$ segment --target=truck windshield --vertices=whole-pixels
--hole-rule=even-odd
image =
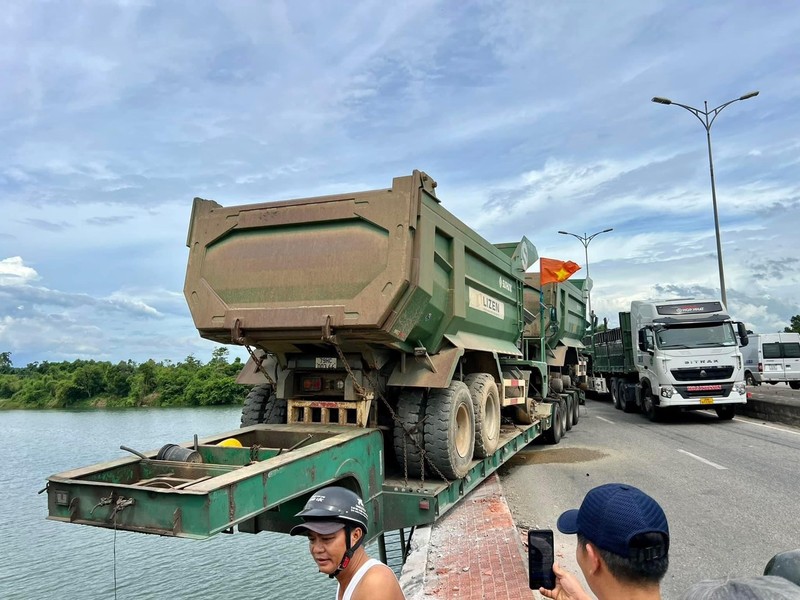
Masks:
[[[674,325],[666,326],[656,330],[656,341],[659,348],[664,349],[684,349],[725,346],[736,346],[736,340],[733,329],[730,323],[716,323],[710,324],[706,323],[701,325],[696,324],[686,325]]]

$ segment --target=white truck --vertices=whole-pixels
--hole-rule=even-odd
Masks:
[[[745,371],[745,379],[748,385],[759,385],[763,383],[775,384],[786,381],[792,389],[800,389],[800,333],[769,333],[765,334],[749,334],[749,345],[742,351]]]
[[[675,299],[660,301],[632,301],[630,312],[619,313],[620,327],[596,333],[584,341],[589,362],[588,389],[599,393],[610,392],[616,408],[631,412],[638,409],[652,421],[658,421],[666,412],[690,409],[714,409],[721,420],[733,419],[736,404],[746,404],[743,359],[739,347],[748,345],[747,331],[743,323],[733,321],[720,301],[704,299]]]

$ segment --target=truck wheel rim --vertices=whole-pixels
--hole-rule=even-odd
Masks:
[[[466,456],[468,451],[474,434],[471,431],[469,413],[466,407],[463,404],[458,406],[456,414],[456,424],[455,447],[458,454],[462,457]]]

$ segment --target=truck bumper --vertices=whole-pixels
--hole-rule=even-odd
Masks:
[[[659,401],[659,406],[666,407],[697,408],[696,409],[712,408],[716,406],[730,404],[746,404],[747,399],[747,395],[744,382],[740,382],[732,385],[727,383],[728,393],[724,395],[713,395],[710,393],[707,395],[701,395],[693,393],[691,396],[682,394],[680,388],[669,386],[660,386],[658,391]]]

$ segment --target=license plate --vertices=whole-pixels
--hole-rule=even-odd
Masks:
[[[705,397],[704,398],[700,398],[700,404],[713,404],[714,401],[713,398]]]
[[[768,371],[777,371],[780,369],[780,365],[775,365],[769,364],[767,365],[766,366]]]
[[[332,357],[317,357],[315,360],[315,367],[318,369],[336,369],[337,359]]]

